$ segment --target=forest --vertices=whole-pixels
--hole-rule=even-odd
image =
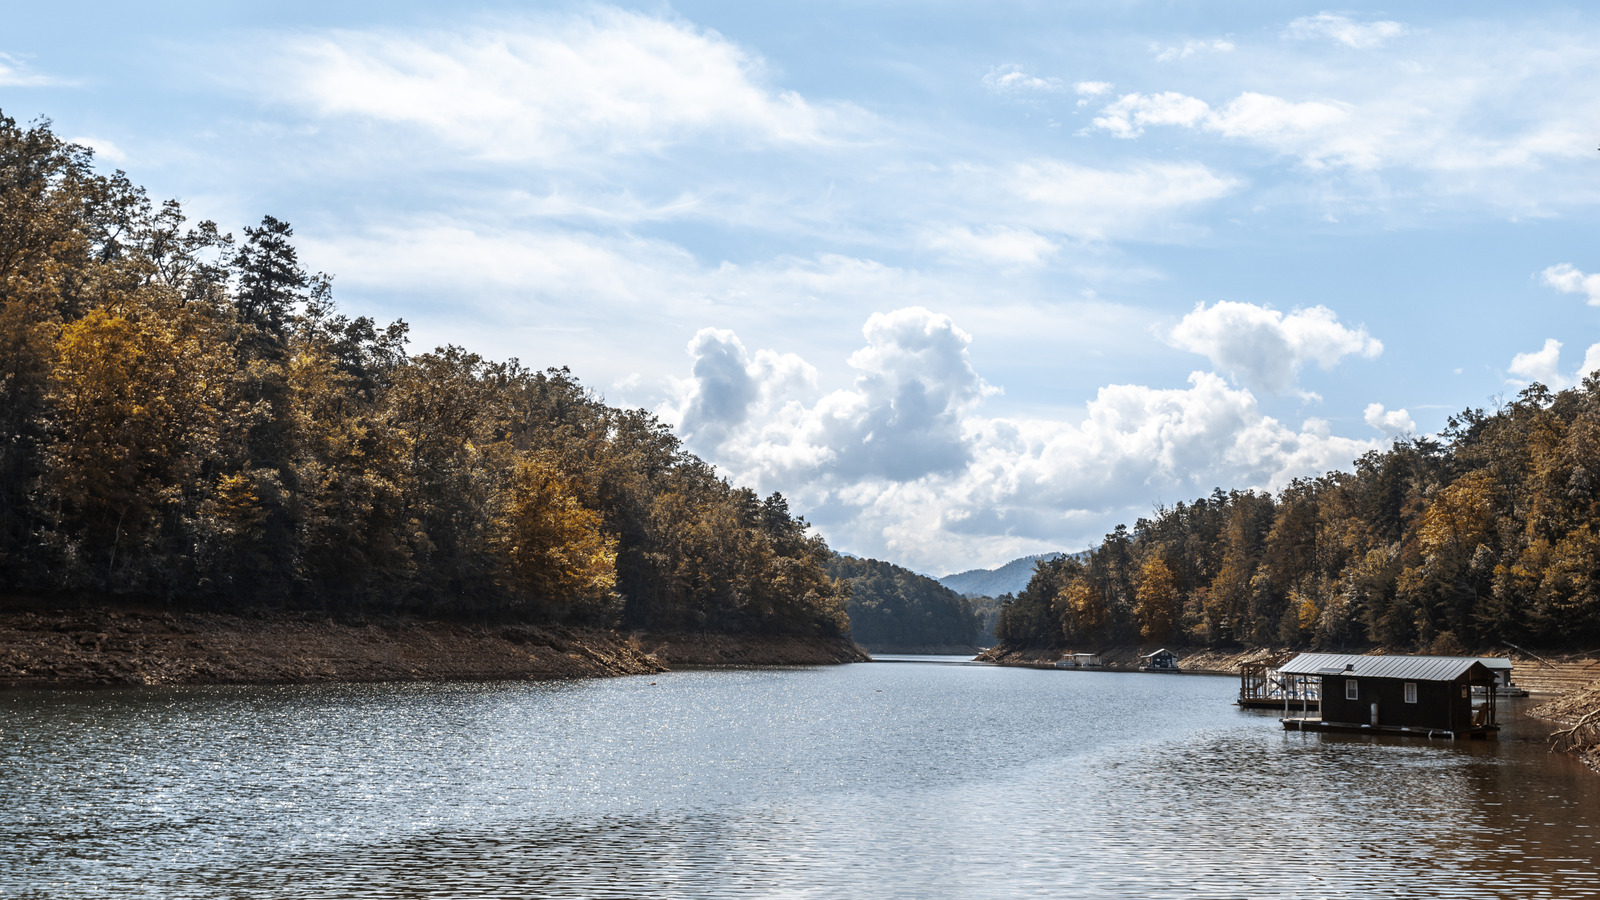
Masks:
[[[177,201],[155,203],[123,173],[97,174],[90,151],[57,138],[47,121],[23,125],[0,115],[0,596],[134,598],[220,611],[266,606],[573,622],[653,629],[836,635],[847,632],[846,588],[826,573],[831,552],[777,493],[764,498],[724,481],[647,411],[611,408],[563,367],[538,371],[451,346],[413,355],[403,321],[385,325],[337,311],[330,278],[301,268],[289,224],[268,215],[236,239],[209,220],[190,224]]]
[[[1452,417],[1441,435],[1403,440],[1357,459],[1352,470],[1294,482],[1275,495],[1235,490],[1160,509],[1130,529],[1120,525],[1082,560],[1064,557],[1040,564],[1027,587],[1002,607],[995,636],[1010,647],[1141,642],[1220,646],[1240,643],[1335,649],[1371,646],[1449,653],[1510,643],[1590,649],[1600,643],[1600,373],[1594,372],[1580,385],[1557,393],[1535,383],[1491,412],[1473,408]]]
[[[934,580],[888,562],[872,559],[837,556],[828,565],[830,575],[848,583],[851,596],[847,607],[853,639],[870,648],[895,648],[899,649],[972,647],[979,640],[981,621],[971,601]]]

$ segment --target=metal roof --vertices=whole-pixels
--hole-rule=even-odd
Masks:
[[[1335,675],[1346,674],[1358,677],[1388,678],[1418,681],[1454,681],[1475,666],[1483,666],[1477,657],[1425,656],[1380,656],[1316,653],[1301,653],[1279,668],[1280,673],[1294,675]]]
[[[1513,667],[1511,659],[1503,657],[1479,657],[1478,661],[1491,670],[1511,670]]]

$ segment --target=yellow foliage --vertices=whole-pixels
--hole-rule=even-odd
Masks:
[[[1494,485],[1492,477],[1487,471],[1479,470],[1463,476],[1437,493],[1427,507],[1419,533],[1419,541],[1427,554],[1450,553],[1470,555],[1478,544],[1486,539],[1494,517]]]
[[[1140,622],[1142,636],[1148,640],[1163,641],[1171,636],[1179,618],[1179,605],[1180,599],[1176,579],[1159,554],[1151,554],[1141,567],[1136,592],[1135,610]]]
[[[1313,594],[1308,592],[1291,591],[1289,597],[1291,608],[1295,609],[1297,624],[1303,633],[1310,633],[1315,628],[1321,613]]]
[[[204,465],[218,450],[219,432],[230,424],[229,403],[235,369],[228,351],[202,316],[180,309],[160,310],[129,303],[127,313],[99,307],[61,329],[51,379],[58,437],[53,448],[52,484],[66,503],[84,513],[135,517],[194,488]]]
[[[535,456],[524,456],[515,461],[494,527],[493,544],[503,563],[510,587],[539,600],[590,606],[603,605],[611,599],[616,580],[616,540],[601,533],[601,516],[579,504],[562,473]]]

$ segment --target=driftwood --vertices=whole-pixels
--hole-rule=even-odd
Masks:
[[[1549,738],[1552,744],[1552,750],[1558,751],[1582,753],[1594,749],[1600,748],[1600,706],[1589,711],[1580,717],[1568,728],[1552,732]]]

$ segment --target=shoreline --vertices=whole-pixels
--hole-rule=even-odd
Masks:
[[[1180,671],[1192,674],[1238,675],[1242,665],[1266,659],[1277,653],[1288,652],[1280,649],[1259,647],[1227,651],[1222,650],[1169,647],[1178,657]],[[1067,651],[1060,648],[1007,648],[1002,645],[995,645],[979,654],[977,660],[1001,665],[1043,668],[1054,668],[1054,662]],[[1159,649],[1155,646],[1118,645],[1097,650],[1102,663],[1100,668],[1107,671],[1138,671],[1139,655]]]
[[[1554,741],[1566,728],[1573,732],[1555,742],[1554,748],[1575,756],[1600,775],[1600,661],[1590,658],[1559,661],[1521,654],[1511,654],[1514,681],[1544,701],[1526,714],[1561,728],[1550,735]],[[1169,647],[1179,658],[1179,669],[1190,674],[1239,675],[1242,665],[1263,661],[1277,654],[1293,652],[1282,648],[1253,648],[1231,651]],[[1043,649],[1033,648],[1011,649],[998,645],[981,653],[977,659],[999,665],[1048,668],[1066,652],[1060,648]],[[1156,648],[1119,646],[1100,650],[1104,671],[1137,671],[1138,655]]]
[[[1592,658],[1572,659],[1560,662],[1518,653],[1463,653],[1468,656],[1504,656],[1512,661],[1514,682],[1538,696],[1561,697],[1600,684],[1600,661]],[[1193,648],[1168,645],[1168,649],[1177,656],[1180,670],[1191,674],[1238,675],[1242,666],[1267,660],[1276,655],[1309,652],[1281,647],[1254,647],[1231,649]],[[1067,651],[1060,648],[1007,648],[997,645],[980,653],[977,660],[1002,665],[1048,668]],[[1106,671],[1138,671],[1138,655],[1159,649],[1153,645],[1119,645],[1097,650]]]
[[[869,659],[849,638],[746,635],[658,634],[560,626],[486,625],[387,617],[337,619],[301,611],[237,615],[129,607],[91,606],[80,608],[41,608],[0,610],[0,689],[197,684],[272,684],[444,680],[536,680],[656,674],[677,666],[738,666],[838,664]]]

